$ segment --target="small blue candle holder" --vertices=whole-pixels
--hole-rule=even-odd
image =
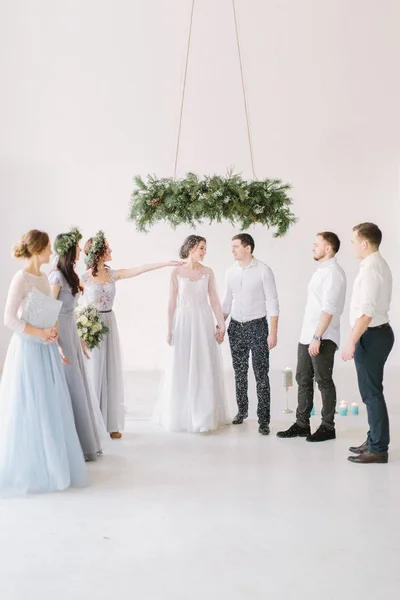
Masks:
[[[342,416],[347,416],[348,410],[347,406],[339,406],[339,415]]]
[[[358,404],[354,403],[356,404],[352,404],[350,408],[352,416],[353,415],[358,415],[359,413],[359,409]]]

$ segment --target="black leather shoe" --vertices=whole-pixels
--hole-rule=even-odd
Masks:
[[[265,423],[261,423],[258,430],[260,434],[265,435],[269,435],[270,433],[270,429],[269,424]]]
[[[349,448],[349,451],[355,454],[361,454],[368,450],[368,441],[367,439],[364,443],[359,446],[355,447],[353,447],[353,446]]]
[[[305,427],[301,427],[295,423],[286,431],[281,431],[277,433],[277,437],[283,438],[306,437],[310,435],[311,435],[311,433],[310,426]]]
[[[246,414],[242,413],[239,412],[233,420],[232,423],[234,425],[242,424],[244,421],[248,416],[247,412]]]
[[[321,425],[315,432],[315,433],[311,435],[311,434],[306,437],[306,441],[311,442],[320,442],[334,439],[336,438],[335,429],[328,428],[323,425]]]
[[[388,455],[380,455],[373,453],[367,450],[362,453],[356,456],[352,456],[348,457],[348,461],[356,463],[368,464],[377,463],[384,464],[388,462]]]

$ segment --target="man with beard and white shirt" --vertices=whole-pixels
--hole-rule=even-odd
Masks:
[[[296,413],[296,422],[287,430],[276,433],[281,438],[305,437],[308,442],[319,442],[336,438],[334,421],[336,402],[336,390],[332,375],[335,354],[340,342],[340,318],[344,309],[346,290],[346,275],[335,258],[340,246],[340,241],[337,235],[331,232],[323,232],[318,234],[313,246],[314,260],[318,262],[318,267],[309,284],[307,300],[298,350],[298,358],[296,376],[298,387],[298,405]],[[310,420],[314,399],[314,380],[316,381],[322,397],[322,421],[320,427],[311,435]]]

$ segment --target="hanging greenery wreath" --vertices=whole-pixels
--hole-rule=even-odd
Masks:
[[[188,69],[195,1],[192,0],[191,7],[187,49],[181,101],[173,178],[159,178],[148,175],[146,180],[139,176],[134,177],[136,186],[132,193],[129,220],[134,221],[139,231],[145,231],[159,221],[165,221],[174,228],[182,224],[194,227],[207,219],[210,223],[227,220],[234,224],[240,224],[241,229],[245,230],[257,223],[275,229],[274,237],[282,237],[297,220],[291,209],[292,202],[287,193],[291,186],[279,180],[271,179],[258,180],[255,174],[254,157],[247,97],[235,1],[231,1],[234,21],[249,147],[253,179],[248,181],[230,171],[223,177],[215,175],[199,178],[195,173],[188,173],[184,179],[176,179],[177,171]]]
[[[282,237],[297,220],[291,209],[292,202],[287,193],[291,186],[279,180],[245,180],[239,175],[229,171],[226,177],[214,175],[200,178],[195,173],[188,173],[184,179],[165,178],[159,179],[154,176],[148,176],[146,181],[140,176],[135,177],[136,187],[132,193],[129,220],[133,221],[139,231],[146,231],[157,222],[164,221],[174,228],[183,224],[194,227],[206,221],[213,222],[229,221],[233,224],[240,224],[241,229],[245,230],[257,223],[275,229],[274,237]]]

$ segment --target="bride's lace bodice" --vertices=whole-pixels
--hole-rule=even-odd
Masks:
[[[169,307],[169,328],[171,332],[175,311],[188,308],[198,309],[211,306],[216,318],[218,326],[224,329],[224,321],[221,306],[217,292],[214,273],[211,269],[204,267],[197,272],[182,268],[174,269],[171,274],[170,296]]]
[[[4,324],[17,333],[23,333],[26,324],[29,320],[26,315],[23,316],[25,307],[29,293],[34,289],[49,296],[51,292],[50,284],[46,275],[36,276],[21,270],[16,273],[11,282],[6,303],[4,317]]]
[[[118,277],[118,272],[115,270],[108,270],[109,278],[106,283],[98,283],[95,278],[94,279],[89,271],[85,272],[81,279],[84,287],[84,298],[86,303],[94,305],[99,311],[108,311],[112,310],[115,297],[116,289],[115,285]]]
[[[178,288],[177,303],[178,307],[209,305],[208,298],[209,274],[205,273],[199,278],[201,279],[192,280],[188,277],[182,277],[178,275]]]

